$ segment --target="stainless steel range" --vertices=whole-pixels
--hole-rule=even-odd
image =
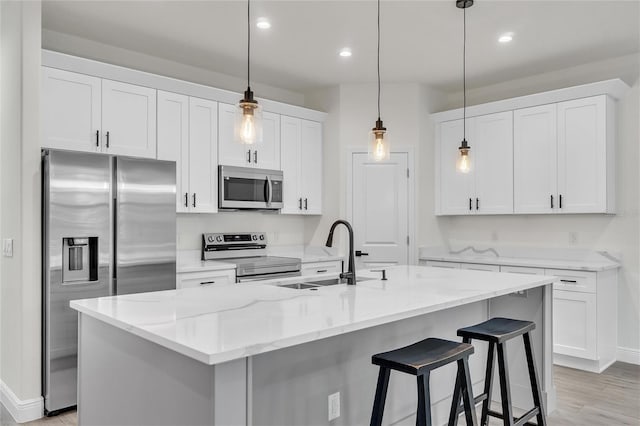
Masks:
[[[244,282],[289,277],[301,275],[301,259],[297,258],[273,256],[267,256],[267,241],[265,233],[235,233],[231,234],[213,233],[205,233],[202,237],[202,260],[219,260],[236,264],[236,282]]]

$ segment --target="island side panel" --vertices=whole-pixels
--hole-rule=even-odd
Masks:
[[[252,385],[252,426],[311,425],[328,425],[328,395],[340,391],[340,417],[331,422],[331,426],[369,424],[378,371],[377,367],[371,364],[371,356],[376,353],[394,349],[428,337],[438,337],[461,341],[456,335],[457,328],[485,320],[488,314],[488,302],[484,301],[361,330],[263,354],[252,357],[251,381]],[[416,380],[414,376],[398,373],[392,373],[389,386],[384,418],[384,424],[414,424],[417,399]],[[448,416],[456,368],[453,364],[434,371],[431,377],[431,392],[434,424],[444,424]],[[487,346],[480,341],[470,361],[475,392],[480,393],[485,367]]]
[[[246,414],[245,359],[217,366],[211,366],[177,353],[86,315],[79,313],[79,336],[78,419],[80,425],[216,425],[246,425]],[[223,382],[228,385],[224,393]],[[214,401],[215,394],[219,397]]]

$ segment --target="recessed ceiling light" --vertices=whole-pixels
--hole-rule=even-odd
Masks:
[[[512,32],[508,32],[501,35],[500,36],[497,40],[501,43],[508,43],[512,41],[513,39],[513,34]]]
[[[271,28],[271,24],[268,19],[264,17],[261,17],[257,19],[257,21],[256,26],[261,29],[267,29]]]
[[[346,47],[345,47],[340,50],[339,55],[342,57],[350,57],[352,56],[352,52],[350,48]]]

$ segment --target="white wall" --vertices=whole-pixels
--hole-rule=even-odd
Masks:
[[[324,126],[324,183],[323,216],[306,222],[305,240],[311,244],[320,245],[324,243],[332,222],[339,218],[346,218],[348,200],[346,198],[347,149],[351,147],[360,147],[366,150],[370,131],[377,117],[377,86],[374,82],[367,84],[348,84],[305,92],[306,106],[323,110],[329,114]],[[426,117],[442,105],[444,96],[417,83],[391,83],[382,85],[381,114],[386,128],[392,151],[397,147],[410,147],[414,148],[417,177],[416,183],[419,217],[416,228],[419,235],[423,235],[435,244],[441,244],[435,218],[425,212],[433,212],[433,174],[431,165],[433,153],[433,125]],[[344,244],[344,233],[339,233],[343,237],[339,240]],[[425,169],[424,164],[430,164]]]
[[[40,254],[40,194],[39,93],[41,45],[40,23],[41,5],[39,1],[26,2],[0,2],[1,13],[0,64],[0,89],[2,93],[0,104],[0,201],[2,212],[0,220],[0,238],[14,238],[14,257],[0,257],[0,326],[0,378],[22,401],[40,397],[40,299],[41,295]]]
[[[617,215],[528,215],[506,216],[449,217],[439,219],[439,228],[448,244],[489,246],[568,247],[607,251],[622,254],[622,268],[619,275],[619,297],[618,310],[619,332],[619,347],[640,352],[640,200],[638,192],[640,155],[639,144],[640,134],[638,124],[640,120],[638,74],[640,55],[633,55],[537,76],[527,79],[521,79],[489,87],[476,89],[469,92],[470,103],[475,104],[496,100],[496,93],[500,93],[500,98],[508,98],[558,88],[560,83],[564,87],[621,76],[634,87],[618,104],[616,184],[617,196]],[[449,96],[448,108],[460,107],[460,93]],[[432,245],[430,241],[424,240],[425,245]]]

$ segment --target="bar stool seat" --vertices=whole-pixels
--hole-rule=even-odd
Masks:
[[[431,407],[429,387],[429,379],[431,371],[450,363],[457,362],[458,368],[456,384],[460,384],[460,396],[463,400],[464,410],[468,425],[476,426],[477,422],[473,402],[472,387],[468,362],[468,358],[474,351],[473,346],[467,343],[455,342],[436,338],[429,338],[408,346],[378,354],[372,356],[372,363],[380,367],[370,426],[381,426],[390,373],[393,370],[417,376],[418,402],[416,425],[421,426],[431,426]]]
[[[462,337],[464,343],[470,343],[472,339],[487,341],[489,345],[483,393],[474,398],[474,404],[482,402],[481,426],[487,425],[489,416],[502,419],[504,426],[535,425],[528,420],[535,418],[538,426],[546,426],[546,414],[542,402],[542,395],[529,333],[535,329],[535,322],[497,317],[475,325],[459,329],[457,334]],[[534,407],[518,418],[514,418],[513,411],[506,353],[506,342],[520,335],[523,339]],[[494,411],[490,409],[492,390],[494,358],[497,352],[502,412]],[[460,404],[460,399],[466,397],[462,390],[463,385],[458,379],[455,386],[454,395],[450,412],[449,426],[456,426],[458,414],[464,409]]]
[[[535,322],[496,317],[479,324],[459,329],[457,332],[458,336],[473,339],[497,343],[501,343],[521,335],[535,329]]]

